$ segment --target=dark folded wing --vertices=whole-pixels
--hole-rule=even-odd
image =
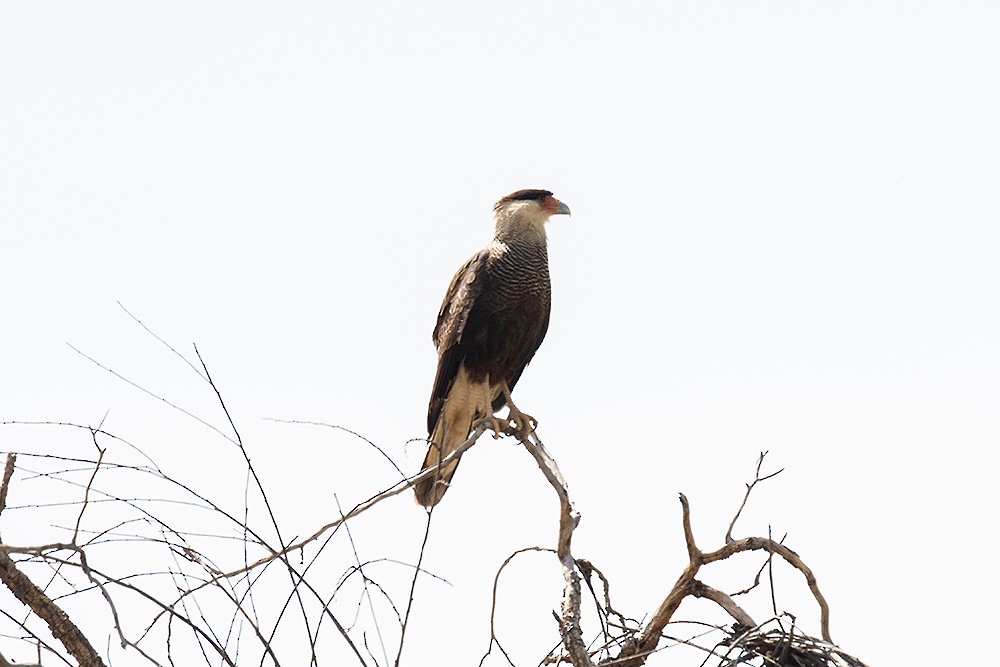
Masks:
[[[457,373],[463,357],[460,345],[468,319],[476,300],[482,292],[486,281],[485,268],[489,255],[488,249],[484,249],[469,259],[455,274],[449,286],[439,312],[433,335],[433,340],[439,355],[439,361],[428,409],[428,433],[432,434],[448,393]]]

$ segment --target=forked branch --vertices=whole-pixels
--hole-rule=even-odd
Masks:
[[[821,610],[821,628],[824,641],[832,645],[829,630],[829,609],[812,572],[794,551],[771,538],[753,537],[733,541],[732,529],[755,485],[779,473],[760,474],[765,452],[758,459],[755,480],[747,485],[747,491],[739,510],[727,530],[725,547],[706,553],[697,546],[692,527],[690,505],[684,494],[679,494],[682,511],[682,524],[688,555],[688,564],[672,588],[641,629],[623,642],[617,656],[607,658],[599,664],[626,667],[640,667],[657,648],[664,630],[685,598],[689,596],[713,600],[741,626],[749,630],[758,627],[751,616],[735,602],[731,596],[698,580],[697,576],[703,565],[722,560],[740,552],[762,550],[780,557],[802,573]],[[593,667],[592,654],[585,643],[581,626],[581,585],[580,568],[571,551],[572,534],[581,518],[573,506],[566,481],[555,462],[534,431],[521,441],[533,457],[560,500],[559,528],[557,550],[565,581],[564,594],[560,618],[560,632],[565,652],[562,659],[567,659],[576,667]]]
[[[829,631],[829,608],[817,585],[815,577],[811,571],[791,549],[769,538],[753,537],[730,542],[720,549],[704,554],[696,545],[691,527],[690,508],[687,498],[681,493],[682,519],[689,557],[689,563],[677,581],[634,640],[628,644],[612,662],[623,667],[637,667],[643,664],[650,653],[655,650],[665,627],[669,622],[685,597],[690,596],[707,598],[716,602],[739,623],[752,628],[756,625],[748,614],[733,601],[731,597],[698,581],[695,576],[703,565],[725,559],[739,552],[762,550],[778,555],[802,573],[821,610],[821,630],[824,641],[832,644]]]

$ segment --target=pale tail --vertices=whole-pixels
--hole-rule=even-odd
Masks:
[[[445,419],[441,418],[438,422],[421,469],[437,468],[440,460],[458,448],[467,438],[469,429],[452,428],[446,433],[444,427]],[[457,468],[459,460],[455,460],[439,469],[438,474],[423,481],[414,486],[414,490],[417,503],[425,507],[431,507],[437,504],[442,499]]]

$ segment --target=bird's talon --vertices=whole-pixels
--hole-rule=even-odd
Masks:
[[[533,430],[537,427],[538,423],[536,419],[513,408],[508,416],[508,422],[513,422],[513,426],[511,434],[515,436],[518,440],[523,440],[528,437]]]
[[[509,427],[504,421],[494,416],[482,418],[479,422],[476,423],[477,428],[480,424],[489,423],[489,429],[493,431],[493,438],[498,439],[503,435],[507,434]]]

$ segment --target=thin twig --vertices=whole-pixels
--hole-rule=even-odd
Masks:
[[[746,492],[739,508],[730,523],[726,532],[725,541],[727,544],[733,541],[732,535],[732,531],[746,504],[753,489],[757,483],[770,479],[782,472],[783,468],[773,473],[761,477],[761,468],[768,451],[760,452],[757,463],[755,475],[755,479],[750,483],[746,485]]]
[[[24,623],[5,610],[0,609],[0,613],[9,620],[20,628],[25,633],[25,637],[18,638],[28,643],[32,643],[28,640],[34,640],[34,645],[38,659],[38,663],[42,662],[41,658],[43,649],[55,660],[58,660],[70,667],[74,667],[68,658],[61,652],[57,650],[54,646],[47,642]],[[24,667],[36,667],[33,664]]]
[[[433,512],[433,506],[427,510],[427,519],[424,534],[410,587],[409,596],[401,630],[398,649],[394,664],[395,667],[399,667],[407,630],[411,616],[415,594],[416,584],[421,571],[421,565],[423,562],[429,537]]]
[[[346,521],[341,524],[344,528],[358,569],[361,573],[362,578],[363,596],[368,602],[369,609],[385,662],[388,666],[388,656],[382,632],[374,606],[374,602],[368,589],[369,578],[363,572],[361,561],[357,548],[350,530],[350,526]],[[338,496],[334,493],[334,500],[337,507],[337,511],[343,516],[342,510]],[[315,662],[315,651],[312,658]]]
[[[106,449],[97,446],[96,437],[96,431],[92,431],[92,437],[99,453],[91,475],[84,490],[84,495],[79,512],[76,519],[76,523],[73,530],[72,539],[73,544],[77,544],[77,538],[79,534],[80,526],[84,513],[88,506],[90,493],[93,483],[102,464]]]
[[[269,498],[247,452],[239,432],[218,387],[212,378],[207,366],[197,346],[193,344],[194,351],[204,372],[204,376],[217,398],[220,406],[229,423],[235,437],[235,442],[243,457],[248,471],[252,475],[278,540],[282,547],[279,551],[279,557],[289,572],[290,581],[293,587],[292,591],[298,603],[310,645],[315,645],[304,601],[301,596],[293,567],[287,557],[286,544],[282,537],[280,527],[271,505]],[[315,653],[312,659],[315,663]]]
[[[772,612],[777,618],[778,614],[775,587],[775,583],[773,565],[773,559],[774,551],[769,549],[767,561],[769,589],[772,606]],[[772,539],[772,532],[770,524],[768,527],[768,539]]]
[[[340,526],[343,522],[356,517],[383,501],[401,493],[424,480],[435,476],[438,472],[436,467],[432,467],[399,482],[382,492],[358,504],[338,518],[321,527],[311,535],[257,560],[250,564],[231,571],[219,574],[216,578],[228,578],[236,576],[301,549],[320,538],[327,532]],[[466,451],[471,448],[490,425],[488,421],[477,425],[467,440],[454,451],[440,461],[443,467],[457,459]]]
[[[273,418],[266,418],[266,420],[278,423],[287,424],[315,426],[320,426],[344,432],[361,440],[379,452],[384,459],[390,463],[397,472],[401,478],[405,478],[406,474],[402,470],[386,452],[383,448],[359,433],[349,428],[339,425],[308,420],[296,420]],[[423,442],[427,441],[421,438],[417,441]]]
[[[231,442],[235,443],[231,437],[227,435],[217,427],[213,425],[189,411],[156,394],[101,363],[96,360],[72,345],[68,343],[67,344],[71,349],[100,368],[144,393],[170,407],[175,409],[205,426],[214,431],[224,438]]]
[[[153,331],[142,321],[132,313],[118,300],[117,305],[134,321],[150,335],[156,340],[162,344],[171,352],[179,358],[197,374],[204,380],[207,380],[192,362],[166,341]]]
[[[493,585],[491,603],[490,626],[490,643],[486,652],[482,657],[479,663],[481,667],[486,658],[490,655],[494,643],[495,643],[511,666],[514,667],[514,664],[496,635],[495,625],[497,598],[500,575],[511,561],[520,554],[528,552],[541,552],[556,553],[554,549],[536,546],[520,548],[508,556],[498,569],[495,576]]]

